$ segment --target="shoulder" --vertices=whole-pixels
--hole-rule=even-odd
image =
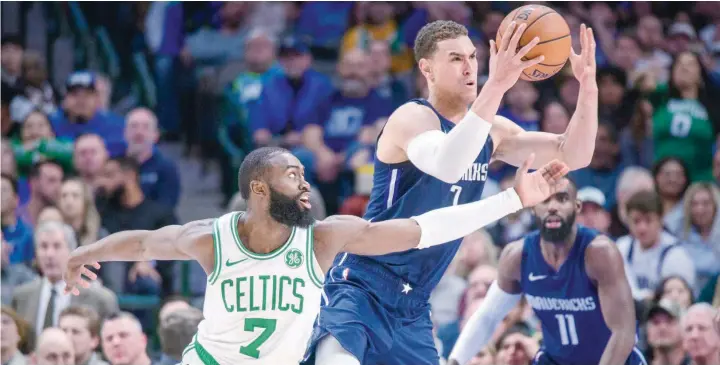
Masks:
[[[624,261],[616,243],[606,236],[602,235],[596,237],[587,247],[585,251],[585,264],[586,270],[589,276],[594,279],[601,278],[607,276],[614,276],[612,274],[623,273]]]
[[[23,299],[28,296],[41,289],[42,283],[42,279],[38,277],[34,280],[23,284],[16,287],[13,292],[13,297],[17,299]]]
[[[498,266],[501,271],[509,272],[513,272],[521,267],[522,260],[524,248],[524,239],[519,240],[515,241],[508,244],[504,247],[501,253],[499,261]]]
[[[397,108],[390,116],[385,128],[386,131],[399,130],[403,130],[419,128],[426,129],[439,129],[440,125],[440,120],[433,110],[427,106],[412,101],[404,104]]]
[[[98,284],[99,285],[93,285],[89,288],[80,292],[85,294],[89,297],[94,298],[101,302],[117,302],[117,297],[115,293],[109,289],[102,285]]]

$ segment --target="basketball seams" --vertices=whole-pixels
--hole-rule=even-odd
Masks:
[[[539,42],[537,45],[540,45],[553,42],[559,40],[566,38],[570,36],[570,34],[567,34],[565,35],[551,39]]]
[[[551,10],[547,12],[540,15],[536,18],[530,23],[526,27],[524,32],[527,32],[531,27],[533,25],[540,19],[545,16],[549,14],[556,13],[554,10]]]

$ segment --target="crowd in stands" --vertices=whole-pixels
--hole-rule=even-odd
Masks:
[[[173,262],[103,263],[98,281],[75,297],[64,293],[62,273],[72,250],[119,231],[158,228],[179,222],[176,214],[182,189],[177,165],[157,148],[158,141],[182,141],[188,155],[219,167],[225,207],[233,211],[246,206],[237,193],[237,169],[248,152],[260,146],[283,146],[296,154],[306,168],[316,219],[338,213],[362,216],[371,190],[375,142],[392,110],[410,99],[428,96],[426,81],[416,70],[412,49],[416,33],[425,23],[443,18],[465,24],[477,47],[480,85],[487,79],[488,45],[506,14],[521,3],[479,2],[202,2],[81,3],[90,27],[104,24],[117,45],[124,65],[131,52],[141,51],[149,57],[158,102],[152,109],[140,105],[121,115],[113,108],[113,86],[121,83],[100,70],[77,68],[59,88],[49,83],[51,66],[17,34],[2,34],[2,192],[2,327],[1,364],[176,364],[200,322],[206,276],[199,264]],[[714,2],[547,3],[563,15],[570,27],[577,51],[580,23],[592,25],[598,44],[599,127],[591,165],[571,173],[583,206],[576,220],[617,240],[636,304],[640,345],[651,365],[720,364],[720,335],[712,330],[711,320],[720,305],[720,153],[716,149],[720,128],[720,3]],[[446,358],[465,322],[482,301],[497,273],[498,256],[504,246],[537,227],[532,213],[526,210],[508,216],[467,238],[430,300],[439,352]],[[534,83],[520,81],[507,93],[499,113],[528,130],[563,134],[575,109],[579,84],[568,69],[546,81]],[[472,364],[529,365],[542,340],[538,323],[525,300],[500,324],[491,343],[473,359]],[[484,193],[486,197],[513,185],[514,169],[501,163],[492,163]],[[157,308],[138,307],[132,298],[159,299]]]

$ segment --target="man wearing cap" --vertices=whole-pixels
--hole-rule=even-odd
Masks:
[[[97,92],[95,75],[90,72],[81,71],[71,74],[66,82],[66,94],[61,109],[49,116],[50,121],[57,137],[62,137],[74,139],[83,134],[90,133],[98,134],[104,139],[111,156],[118,156],[124,153],[124,143],[123,139],[124,119],[115,113],[100,108],[100,100]]]
[[[682,22],[676,22],[670,26],[666,40],[667,46],[667,50],[673,55],[677,55],[683,52],[690,51],[692,46],[697,40],[697,33],[691,24]]]
[[[577,198],[582,202],[581,211],[578,217],[578,223],[599,231],[602,233],[607,234],[611,223],[610,215],[606,207],[606,198],[602,191],[592,186],[588,186],[579,190]]]
[[[682,332],[680,324],[681,310],[678,304],[668,299],[664,299],[657,302],[653,303],[647,312],[646,318],[647,326],[647,335],[648,349],[645,355],[650,365],[690,365],[690,359],[683,349]]]

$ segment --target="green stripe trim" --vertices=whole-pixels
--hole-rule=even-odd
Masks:
[[[284,245],[274,251],[267,254],[262,254],[254,253],[245,247],[241,240],[239,236],[238,230],[238,226],[239,220],[243,213],[244,212],[236,212],[232,219],[231,229],[233,238],[240,251],[251,258],[259,260],[266,260],[274,258],[281,254],[289,247],[295,236],[296,232],[296,227],[292,227],[291,233],[288,239]]]
[[[189,345],[184,349],[182,353],[182,357],[183,357],[189,352],[195,348],[195,344],[197,340],[197,332],[193,337]]]
[[[213,225],[213,243],[215,260],[213,272],[208,276],[208,281],[210,285],[214,284],[217,280],[219,278],[222,266],[222,254],[219,225],[220,219],[216,219]]]
[[[195,349],[198,355],[198,356],[203,363],[205,365],[221,365],[215,359],[200,343],[196,341],[195,344]]]
[[[314,224],[313,226],[308,227],[306,238],[306,255],[307,253],[306,266],[307,270],[312,282],[319,288],[323,288],[323,282],[318,276],[315,271],[314,266],[314,236],[313,232],[314,228]]]

